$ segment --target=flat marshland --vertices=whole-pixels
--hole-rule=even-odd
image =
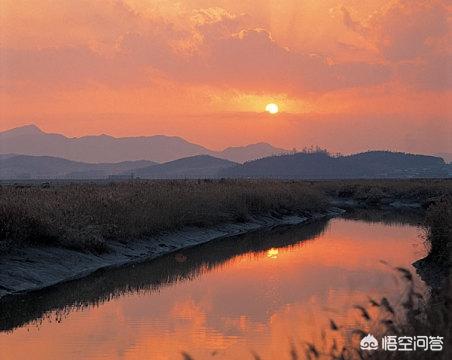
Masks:
[[[423,352],[380,352],[367,353],[359,350],[359,340],[371,329],[375,329],[374,335],[411,335],[444,336],[446,341],[451,337],[450,314],[450,248],[452,232],[452,180],[415,179],[407,180],[289,181],[249,180],[214,180],[140,181],[101,183],[45,183],[8,185],[0,187],[0,256],[7,257],[12,254],[12,267],[19,264],[16,281],[20,282],[24,267],[20,262],[20,256],[37,250],[41,255],[45,252],[70,253],[97,259],[117,255],[114,250],[119,241],[132,249],[134,239],[141,238],[148,244],[152,243],[154,234],[166,233],[186,227],[210,228],[218,224],[246,222],[260,216],[302,215],[308,218],[316,214],[325,214],[334,206],[352,209],[345,217],[353,215],[356,207],[358,212],[369,213],[375,212],[408,215],[415,211],[414,225],[421,224],[428,251],[428,257],[413,263],[419,275],[432,290],[425,298],[415,288],[414,275],[408,270],[395,264],[393,269],[406,286],[400,306],[394,306],[392,298],[370,298],[352,308],[362,317],[363,326],[346,333],[343,320],[332,315],[330,329],[320,329],[330,338],[345,346],[325,345],[321,343],[299,343],[280,349],[294,359],[356,359],[373,358],[378,359],[425,358]],[[434,358],[450,359],[450,347],[446,348]],[[255,359],[268,357],[264,350],[256,348]],[[38,261],[29,261],[25,255],[24,260],[33,272]],[[76,251],[46,248],[46,245],[75,249]],[[172,268],[179,265],[175,254],[171,259]],[[193,358],[190,354],[183,354],[187,360]],[[65,266],[74,272],[77,267]],[[366,262],[367,251],[361,258]],[[360,246],[363,235],[355,245]],[[299,276],[296,272],[289,275]]]
[[[159,181],[114,183],[101,185],[88,183],[51,186],[3,186],[0,190],[0,239],[3,249],[31,244],[50,244],[87,251],[101,252],[107,250],[109,240],[121,240],[125,241],[135,238],[149,236],[158,232],[175,230],[187,226],[206,227],[229,222],[244,222],[252,215],[279,214],[299,214],[325,211],[328,205],[327,199],[322,192],[305,183],[300,182],[242,181],[201,181]]]
[[[5,185],[0,187],[0,250],[4,251],[18,246],[37,245],[53,245],[93,252],[108,251],[108,240],[126,241],[188,226],[206,227],[229,222],[243,222],[255,215],[303,214],[308,215],[326,211],[329,206],[329,199],[350,199],[374,206],[396,201],[412,201],[427,206],[441,197],[452,194],[452,180],[420,180],[299,181],[235,180],[196,180],[138,181],[101,184],[91,183],[16,185]]]

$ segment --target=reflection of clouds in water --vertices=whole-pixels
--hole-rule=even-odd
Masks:
[[[14,349],[17,358],[36,347],[43,350],[41,357],[66,357],[68,351],[78,351],[86,358],[96,359],[104,355],[112,359],[154,358],[164,354],[171,358],[178,358],[182,349],[199,359],[210,356],[211,352],[218,350],[217,358],[234,358],[249,357],[249,349],[257,350],[268,357],[281,356],[281,349],[289,349],[288,335],[293,334],[299,339],[310,339],[317,337],[321,328],[328,326],[329,319],[333,318],[341,325],[352,325],[360,318],[350,305],[367,302],[367,296],[396,295],[396,287],[389,269],[377,261],[384,257],[392,263],[406,265],[414,260],[412,243],[417,240],[417,229],[410,227],[391,227],[391,232],[383,224],[367,224],[353,221],[333,220],[329,231],[314,241],[303,243],[303,246],[271,247],[261,250],[260,256],[238,255],[227,260],[213,271],[203,271],[189,281],[178,281],[152,292],[129,293],[82,312],[72,313],[60,324],[44,322],[39,332],[32,329],[27,333],[24,327],[9,335],[0,334],[1,349]],[[167,269],[197,261],[195,249],[171,256]],[[229,250],[221,245],[203,253],[204,261],[214,249],[223,253]],[[21,342],[27,343],[24,347],[13,346]],[[181,262],[176,259],[178,255],[186,258]],[[26,341],[30,337],[34,339],[32,345]],[[128,276],[144,274],[131,272]],[[83,344],[82,350],[77,344]]]

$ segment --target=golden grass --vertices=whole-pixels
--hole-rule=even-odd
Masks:
[[[88,251],[100,252],[108,250],[108,240],[126,241],[135,238],[148,236],[163,231],[170,231],[187,226],[207,227],[221,223],[246,221],[250,216],[271,214],[308,213],[324,211],[328,206],[328,197],[351,198],[365,204],[374,206],[394,200],[403,200],[419,202],[427,206],[446,194],[452,195],[452,180],[429,179],[425,180],[364,180],[324,181],[212,180],[139,181],[116,183],[80,183],[39,186],[0,186],[0,251],[28,244],[53,244]]]
[[[332,197],[345,198],[349,198],[371,204],[378,204],[387,199],[392,199],[403,200],[421,203],[423,206],[427,207],[439,197],[447,195],[452,196],[452,179],[411,179],[407,180],[363,180],[321,181],[313,182],[314,187]]]
[[[302,182],[197,180],[182,181],[155,181],[102,184],[74,184],[46,187],[33,186],[29,187],[2,186],[0,190],[0,243],[6,249],[22,244],[37,244],[50,243],[78,249],[98,252],[106,251],[110,239],[127,241],[134,238],[147,236],[163,231],[170,231],[186,226],[195,226],[204,227],[227,222],[243,222],[253,215],[298,213],[324,211],[328,205],[326,199],[321,192]]]

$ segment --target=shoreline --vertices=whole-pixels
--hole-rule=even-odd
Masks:
[[[145,238],[132,240],[127,242],[113,241],[109,242],[110,251],[99,254],[54,246],[35,246],[15,249],[9,253],[0,255],[0,300],[8,296],[23,294],[44,289],[66,282],[83,278],[101,269],[117,268],[123,266],[155,259],[161,256],[215,240],[285,225],[298,225],[322,219],[335,217],[353,210],[374,209],[391,211],[418,210],[422,208],[420,203],[414,202],[393,201],[375,206],[351,199],[337,199],[331,199],[329,209],[321,213],[312,213],[308,215],[285,214],[259,215],[252,217],[250,221],[245,222],[225,223],[205,228],[199,227],[186,227],[179,230]],[[429,267],[420,259],[413,263],[419,274],[425,276],[430,273]]]
[[[85,253],[74,250],[58,247],[29,247],[15,250],[0,257],[0,299],[6,297],[35,291],[85,277],[101,269],[115,268],[131,264],[152,260],[161,256],[221,238],[225,238],[265,229],[270,229],[278,226],[302,224],[328,217],[335,217],[346,211],[332,206],[326,213],[314,213],[309,216],[290,215],[272,216],[256,216],[250,221],[242,223],[228,223],[206,228],[186,228],[176,231],[143,239],[139,239],[124,243],[113,241],[109,244],[111,251],[103,254]]]
[[[441,289],[445,286],[448,276],[448,269],[441,266],[436,263],[434,259],[430,258],[427,254],[427,256],[416,261],[411,264],[415,269],[420,278],[429,286],[431,290],[437,291]]]

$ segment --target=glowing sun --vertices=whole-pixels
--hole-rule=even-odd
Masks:
[[[279,112],[279,108],[277,104],[273,103],[270,103],[266,105],[265,109],[268,113],[272,114],[275,114]]]

